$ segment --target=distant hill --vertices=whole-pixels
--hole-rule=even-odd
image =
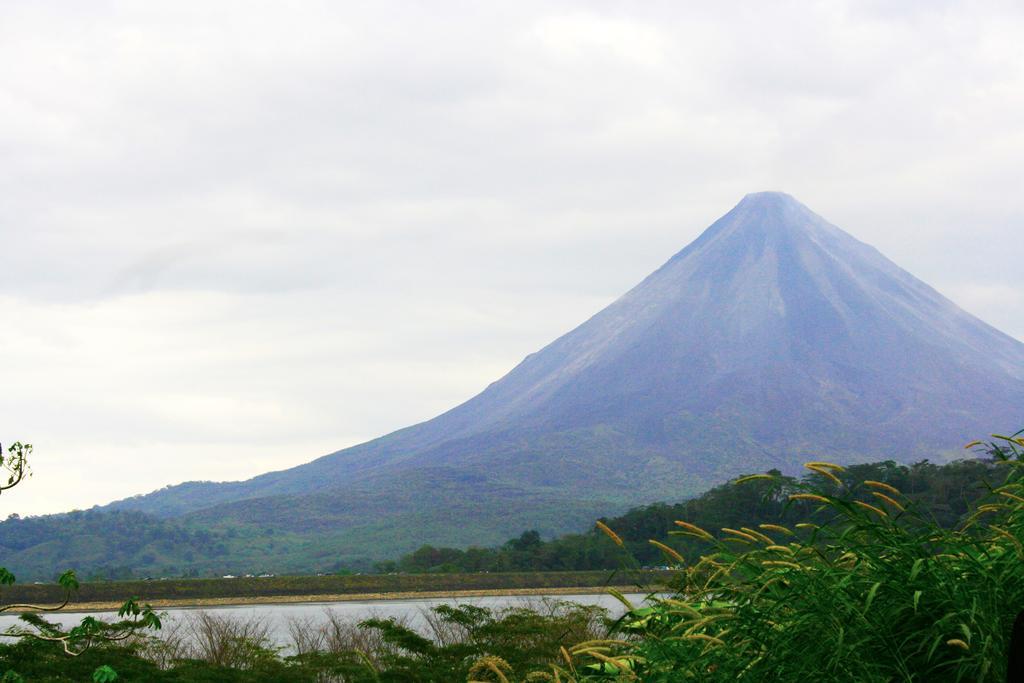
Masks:
[[[388,557],[431,542],[439,545],[494,544],[527,527],[549,534],[570,530],[599,514],[614,514],[637,504],[686,498],[740,473],[776,468],[790,474],[809,456],[826,455],[837,462],[944,460],[969,440],[995,429],[1016,430],[1024,413],[1024,345],[975,318],[882,256],[783,193],[752,193],[635,288],[583,324],[528,358],[477,396],[434,419],[296,467],[236,483],[191,482],[114,503],[108,510],[134,510],[217,531],[232,527],[283,535],[337,557]]]

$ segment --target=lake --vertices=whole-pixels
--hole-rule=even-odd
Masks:
[[[200,610],[208,614],[245,620],[257,618],[266,621],[270,639],[275,645],[287,648],[291,642],[288,625],[295,620],[325,621],[327,609],[344,619],[354,622],[373,617],[388,618],[406,618],[411,626],[422,630],[426,625],[423,615],[433,607],[442,604],[470,604],[495,609],[518,606],[529,607],[545,599],[567,601],[603,607],[614,617],[620,616],[626,609],[617,599],[605,594],[573,594],[547,596],[499,596],[395,600],[380,600],[242,605],[189,608],[169,608],[161,611],[166,629],[171,630],[175,623],[187,619],[190,613]],[[70,612],[51,613],[47,618],[66,627],[76,624],[86,614]],[[1,615],[0,631],[18,623],[17,615]],[[116,618],[115,612],[91,612],[91,616],[107,620]],[[626,594],[634,604],[642,602],[645,594]]]

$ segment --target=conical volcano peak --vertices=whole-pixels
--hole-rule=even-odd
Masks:
[[[827,222],[789,194],[773,191],[747,194],[730,213],[735,213],[736,222],[742,225],[755,225],[762,224],[766,227],[779,228],[789,228],[808,227],[814,225],[828,225]]]
[[[778,191],[760,191],[746,194],[740,202],[751,205],[766,206],[783,206],[791,204],[803,207],[801,203],[792,196],[784,192]]]
[[[742,243],[766,243],[776,245],[796,239],[809,238],[814,241],[831,241],[838,237],[853,240],[850,236],[815,213],[791,195],[775,190],[748,194],[730,211],[708,228],[703,238],[694,243],[702,246],[717,242],[722,247],[726,242],[733,248],[738,246],[737,239]]]
[[[846,248],[861,249],[865,246],[811,210],[792,196],[779,191],[766,191],[747,194],[727,213],[706,229],[699,238],[673,257],[669,264],[701,253],[708,257],[712,252],[734,264],[743,259],[743,255],[751,250],[761,254],[766,249],[773,251],[787,245],[815,243],[821,245],[828,244],[834,247],[841,242]]]

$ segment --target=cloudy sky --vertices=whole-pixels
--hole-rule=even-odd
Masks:
[[[189,479],[235,479],[286,467],[433,416],[476,393],[527,355],[596,312],[681,248],[750,190],[784,189],[983,319],[1024,340],[1024,48],[1024,11],[1018,2],[507,2],[58,2],[12,0],[0,7],[0,440],[35,443],[34,479],[3,496],[0,516],[82,508]]]

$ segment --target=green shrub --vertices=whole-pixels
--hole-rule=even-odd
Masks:
[[[808,463],[816,484],[803,483],[786,495],[795,503],[816,505],[813,521],[786,527],[771,524],[723,529],[716,535],[682,520],[675,532],[706,540],[713,548],[681,572],[679,590],[670,597],[653,596],[646,606],[634,608],[618,623],[614,640],[586,643],[571,649],[569,661],[550,671],[564,681],[638,680],[659,682],[682,681],[1002,681],[1005,677],[1011,627],[1024,602],[1024,440],[1018,435],[998,438],[984,448],[1003,473],[960,524],[946,529],[930,512],[885,481],[844,482],[843,468],[827,463]],[[760,487],[770,496],[778,479],[770,474],[738,479],[736,485]]]

